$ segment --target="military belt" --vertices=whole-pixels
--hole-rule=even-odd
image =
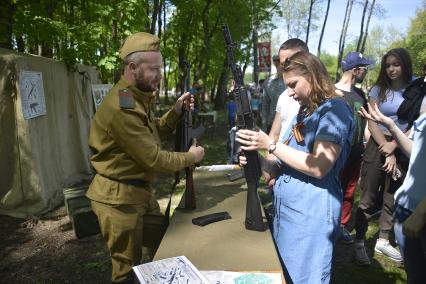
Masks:
[[[101,176],[110,180],[115,181],[120,183],[137,187],[147,187],[145,186],[149,183],[143,180],[137,179],[118,179],[106,176],[98,173]]]

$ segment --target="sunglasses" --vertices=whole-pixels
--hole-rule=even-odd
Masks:
[[[368,67],[364,66],[360,66],[355,68],[357,70],[363,70],[368,71]]]

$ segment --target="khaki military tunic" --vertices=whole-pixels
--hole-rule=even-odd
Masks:
[[[153,215],[161,215],[158,203],[150,190],[156,172],[174,172],[191,165],[195,162],[194,154],[186,152],[182,153],[165,151],[160,148],[160,136],[171,132],[176,126],[178,115],[173,108],[160,119],[155,119],[151,107],[151,103],[154,97],[152,93],[141,92],[122,77],[104,99],[92,122],[89,139],[89,145],[93,152],[91,162],[97,173],[92,182],[87,193],[87,197],[92,200],[92,208],[97,216],[103,237],[110,251],[112,262],[112,281],[118,282],[128,280],[133,266],[138,264],[142,256],[143,230],[146,224],[162,225],[161,219],[153,218]]]
[[[150,190],[150,185],[157,172],[174,172],[189,166],[195,162],[195,156],[191,153],[185,152],[181,153],[162,150],[160,144],[160,136],[171,133],[175,128],[179,117],[174,108],[170,109],[160,120],[156,119],[150,106],[154,97],[152,93],[145,93],[133,86],[122,77],[120,80],[105,97],[93,120],[90,132],[89,145],[93,152],[91,162],[97,173],[86,195],[92,200],[110,204],[139,204],[146,198],[145,193],[138,187],[124,183],[118,181],[142,181],[144,188]],[[123,89],[128,92],[123,94]]]

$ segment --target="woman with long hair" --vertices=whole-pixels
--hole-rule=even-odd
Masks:
[[[393,228],[394,194],[401,184],[408,166],[408,159],[400,150],[386,127],[370,120],[367,125],[371,135],[365,149],[361,171],[361,195],[358,209],[356,214],[355,225],[356,234],[355,239],[355,254],[357,263],[361,265],[370,265],[370,260],[365,250],[364,241],[368,226],[368,219],[379,210],[381,210],[379,222],[379,236],[374,249],[376,253],[385,255],[397,263],[403,262],[400,252],[389,243],[390,234]],[[408,123],[397,116],[398,109],[404,100],[403,93],[412,78],[412,65],[409,53],[403,48],[390,49],[382,58],[379,75],[375,84],[368,95],[370,104],[377,104],[380,111],[386,116],[390,117],[401,131],[407,131]]]
[[[242,150],[267,150],[274,155],[281,168],[280,174],[275,177],[274,192],[275,213],[273,225],[273,236],[284,264],[287,283],[328,283],[330,279],[333,245],[339,235],[340,217],[342,201],[342,189],[340,183],[340,174],[349,152],[354,126],[351,109],[344,100],[339,98],[324,66],[316,56],[304,51],[294,54],[280,65],[289,96],[293,97],[300,105],[299,113],[293,120],[292,125],[279,143],[261,131],[239,130],[237,140],[243,145]],[[242,157],[240,162],[243,166],[247,161]]]

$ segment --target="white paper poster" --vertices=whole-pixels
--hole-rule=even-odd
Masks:
[[[112,85],[110,84],[92,84],[92,94],[94,101],[96,111],[97,111],[103,99],[110,90],[112,87]]]
[[[138,281],[142,284],[211,284],[185,256],[177,256],[179,257],[174,257],[143,264],[133,267],[133,271],[134,271]]]
[[[29,119],[43,115],[46,115],[46,109],[44,92],[42,74],[41,72],[29,71],[20,71],[19,85],[21,98],[22,108],[24,119]]]

